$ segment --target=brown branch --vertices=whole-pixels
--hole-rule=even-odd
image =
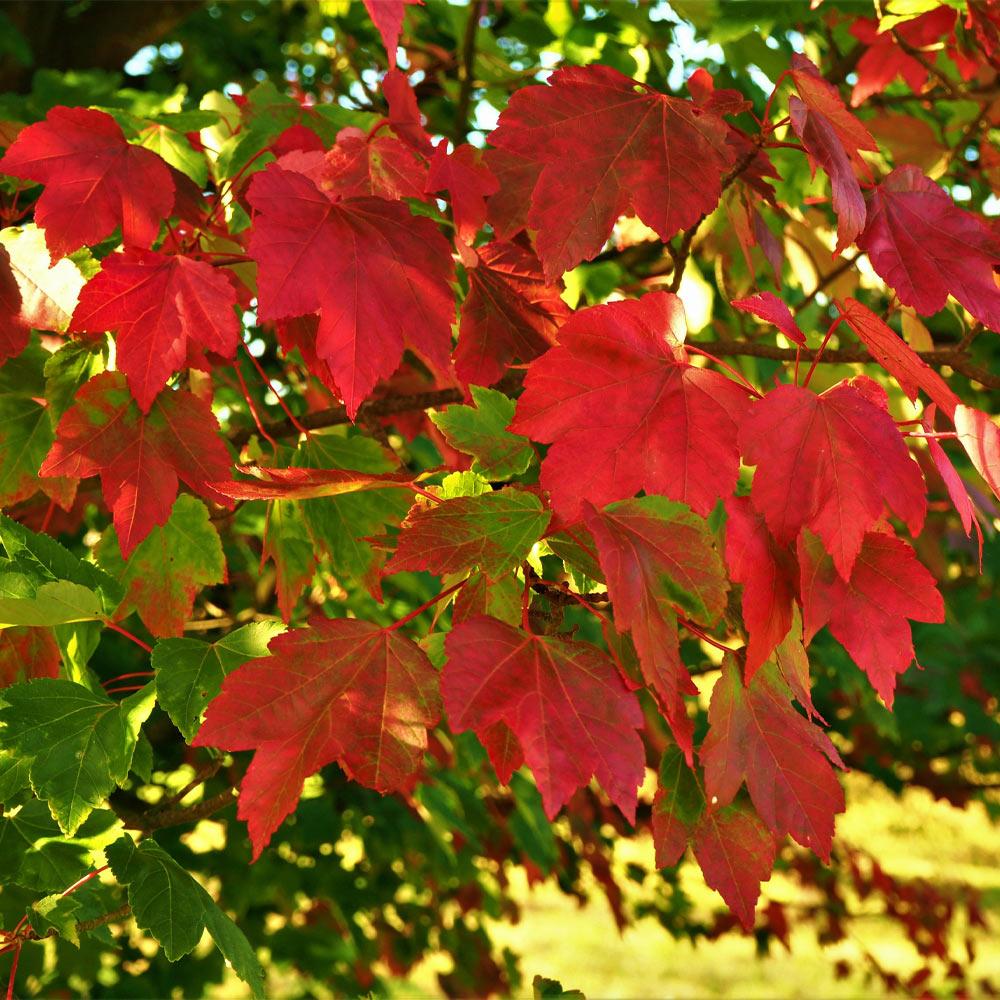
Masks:
[[[812,303],[817,295],[848,271],[863,254],[859,252],[852,257],[842,259],[838,265],[821,277],[815,287],[801,302],[796,305],[792,311],[796,316]]]
[[[963,100],[964,96],[951,79],[946,75],[930,60],[925,55],[921,50],[913,46],[901,36],[897,29],[893,28],[891,32],[896,43],[904,52],[923,66],[931,76],[935,78],[943,88],[951,100]]]
[[[227,790],[207,800],[184,807],[156,809],[140,814],[118,814],[123,821],[125,828],[138,830],[147,833],[166,828],[196,822],[225,808],[236,801],[236,793],[232,788]]]
[[[462,51],[462,64],[460,68],[460,88],[456,108],[456,118],[453,138],[456,145],[464,141],[468,132],[469,114],[474,77],[474,68],[476,49],[476,38],[482,6],[481,0],[471,0],[465,28]]]
[[[464,393],[459,387],[450,387],[410,395],[390,396],[371,400],[362,405],[354,422],[361,424],[365,419],[389,416],[399,413],[436,407],[463,402],[466,398]],[[297,418],[299,425],[309,431],[352,422],[344,406],[340,405],[308,414]],[[288,437],[300,432],[289,418],[266,425],[265,429],[269,435],[276,437]],[[515,391],[522,384],[524,372],[516,369],[509,371],[494,387],[503,392]],[[255,428],[245,427],[231,435],[230,440],[237,448],[242,447],[256,432]]]

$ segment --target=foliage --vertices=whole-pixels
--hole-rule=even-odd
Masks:
[[[109,72],[38,69],[27,92],[0,96],[0,504],[0,900],[10,992],[196,996],[234,973],[254,996],[279,988],[264,975],[295,971],[293,991],[380,992],[433,951],[452,957],[439,985],[448,996],[524,990],[515,955],[493,949],[487,921],[515,914],[506,886],[513,867],[581,898],[598,885],[621,927],[651,912],[669,933],[697,940],[737,928],[786,945],[797,919],[840,941],[864,907],[878,906],[905,928],[925,964],[906,982],[870,958],[868,971],[893,990],[979,989],[971,956],[988,917],[970,886],[898,881],[835,832],[843,768],[866,771],[896,791],[911,783],[958,804],[996,801],[997,624],[989,602],[999,568],[1000,432],[996,423],[1000,174],[1000,14],[989,0],[854,2],[594,4],[519,0],[503,5],[365,0],[364,4],[235,3],[201,8],[130,62],[131,87]],[[637,906],[614,863],[616,843],[652,836],[659,870],[627,869],[648,900]],[[776,869],[815,889],[821,902],[800,915],[760,890]],[[687,849],[727,908],[696,913],[678,877]],[[535,977],[535,996],[577,995],[550,979]],[[15,58],[45,60],[19,35]]]

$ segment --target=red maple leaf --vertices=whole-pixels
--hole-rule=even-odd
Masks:
[[[1000,499],[1000,427],[986,414],[975,408],[960,405],[955,408],[954,418],[956,431],[960,441],[972,460],[974,466],[997,497]]]
[[[914,536],[921,530],[926,510],[924,479],[917,464],[909,454],[904,440],[887,410],[871,399],[886,398],[883,390],[871,380],[861,377],[853,382],[841,382],[820,396],[794,385],[780,385],[751,407],[740,429],[740,448],[747,463],[757,467],[750,496],[780,545],[792,543],[802,528],[807,526],[821,537],[843,578],[848,579],[865,533],[882,517],[885,503],[906,522]]]
[[[793,601],[796,595],[796,568],[786,549],[776,544],[762,516],[755,511],[749,497],[730,497],[725,500],[727,514],[725,556],[730,575],[734,581],[742,584],[742,615],[748,634],[745,669],[748,682],[789,632],[792,624]]]
[[[401,33],[406,5],[422,5],[425,0],[362,0],[369,16],[379,32],[387,53],[390,69],[396,69],[396,51]]]
[[[567,519],[577,519],[584,499],[600,506],[644,490],[687,503],[695,512],[707,516],[718,498],[735,489],[739,464],[735,432],[748,404],[745,389],[716,372],[692,366],[683,361],[684,311],[678,297],[664,292],[651,292],[641,299],[615,302],[576,312],[559,332],[559,345],[531,364],[510,430],[552,444],[542,465],[541,483],[550,491],[554,508]]]
[[[19,355],[27,345],[30,337],[30,327],[22,319],[22,299],[21,292],[10,266],[10,259],[6,248],[0,245],[0,361]]]
[[[545,282],[539,263],[532,253],[513,243],[491,243],[472,251],[473,266],[467,265],[469,292],[462,306],[459,339],[455,355],[456,371],[463,382],[486,386],[491,385],[501,378],[507,365],[513,361],[530,362],[554,345],[556,332],[572,312],[561,297],[559,285]]]
[[[487,200],[487,218],[499,240],[508,240],[527,227],[532,195],[545,164],[528,155],[515,153],[505,149],[489,148],[484,155],[486,163],[499,185],[499,190]]]
[[[798,541],[804,630],[806,644],[825,625],[867,675],[876,690],[891,710],[897,676],[911,665],[914,655],[908,619],[930,622],[944,621],[944,605],[931,574],[917,559],[910,545],[893,535],[882,532],[868,532],[848,580],[841,577],[817,538],[804,531]]]
[[[461,252],[465,245],[471,246],[479,230],[487,220],[486,198],[499,191],[499,184],[484,160],[483,151],[465,143],[457,146],[451,153],[447,152],[447,143],[442,140],[437,145],[432,156],[425,190],[430,193],[446,189],[449,193],[452,213]]]
[[[431,221],[412,216],[405,205],[376,198],[354,198],[332,203],[307,176],[272,164],[252,179],[247,197],[258,213],[248,250],[259,263],[259,316],[267,321],[319,312],[316,352],[329,366],[351,418],[379,379],[391,375],[399,365],[404,347],[409,347],[442,370],[449,366],[454,298],[449,282],[454,278],[450,246]]]
[[[224,273],[208,264],[181,256],[169,256],[151,251],[130,248],[104,259],[100,273],[84,286],[70,324],[69,333],[100,333],[110,330],[119,333],[116,340],[118,367],[126,374],[130,391],[145,414],[172,373],[186,366],[189,346],[194,344],[225,357],[233,357],[238,344],[240,327],[235,311],[237,293]]]
[[[690,843],[709,886],[717,890],[747,931],[753,927],[755,906],[760,894],[760,883],[770,878],[776,854],[775,837],[745,800],[719,808],[706,806],[704,793],[676,747],[667,747],[659,772],[659,784],[652,808],[652,826],[656,865],[660,868],[676,865]]]
[[[845,106],[836,88],[824,79],[811,61],[800,55],[792,55],[792,74],[799,96],[788,99],[792,126],[806,150],[814,171],[817,165],[823,168],[831,180],[833,206],[838,218],[837,253],[854,241],[865,225],[866,207],[854,170],[868,174],[869,170],[860,154],[860,150],[878,151],[877,144],[867,128]]]
[[[802,346],[806,345],[806,339],[788,307],[782,300],[772,293],[763,292],[738,300],[733,300],[730,304],[735,308],[751,313],[775,326],[794,342]]]
[[[339,131],[335,146],[326,154],[318,174],[317,186],[332,199],[374,196],[390,200],[409,198],[424,199],[424,188],[427,178],[427,165],[401,140],[383,132],[367,134],[357,127],[348,127]]]
[[[637,730],[642,724],[642,714],[636,696],[627,690],[610,659],[596,646],[559,637],[532,635],[491,617],[477,616],[462,623],[446,637],[447,660],[441,679],[445,707],[451,724],[456,731],[472,729],[480,736],[501,721],[514,732],[538,784],[547,816],[553,818],[564,803],[594,775],[628,819],[634,821],[638,787],[643,780],[644,754]]]
[[[305,778],[336,760],[352,779],[383,793],[408,790],[414,786],[427,744],[427,731],[441,716],[437,672],[417,644],[396,632],[357,619],[313,620],[309,628],[291,630],[270,640],[270,655],[249,661],[225,678],[220,694],[209,704],[204,722],[192,745],[257,751],[242,781],[238,815],[247,821],[256,859],[282,822],[296,807]]]
[[[542,164],[527,220],[538,232],[535,245],[548,277],[555,277],[599,253],[619,216],[634,213],[666,241],[717,206],[723,175],[732,162],[732,149],[726,144],[727,126],[719,116],[688,101],[666,96],[606,66],[595,65],[584,68],[572,67],[556,70],[545,86],[531,86],[515,92],[489,139],[494,146]]]
[[[927,315],[943,309],[950,292],[974,317],[991,329],[1000,329],[1000,292],[993,278],[993,266],[1000,263],[1000,238],[976,216],[958,207],[945,191],[913,165],[897,167],[873,192],[869,203],[867,224],[856,245],[868,254],[874,269],[896,292],[900,301]]]
[[[654,495],[613,504],[601,512],[589,504],[585,506],[585,522],[594,539],[615,611],[614,620],[618,632],[630,631],[639,657],[643,675],[662,706],[680,748],[692,759],[693,724],[687,714],[683,696],[698,692],[680,656],[676,607],[699,623],[713,625],[724,610],[728,586],[720,557],[714,547],[708,525],[683,505]]]
[[[395,134],[410,146],[425,155],[430,154],[432,146],[430,137],[425,130],[423,121],[414,92],[405,73],[397,69],[389,69],[381,83],[381,88],[389,107],[388,121]]]
[[[78,392],[74,405],[59,419],[55,441],[39,472],[41,476],[85,477],[99,474],[105,498],[111,510],[122,554],[125,558],[154,526],[162,525],[169,519],[180,479],[202,497],[230,506],[229,500],[209,484],[229,477],[230,458],[217,432],[219,427],[208,403],[184,390],[160,393],[146,415],[137,408],[121,372],[106,372],[90,378]]]
[[[838,307],[848,324],[868,348],[872,355],[897,381],[909,399],[915,400],[921,389],[949,415],[953,415],[959,399],[937,371],[932,368],[876,315],[856,300],[848,297],[842,305],[838,303]]]
[[[872,95],[882,93],[897,76],[902,76],[910,90],[918,94],[924,89],[929,73],[926,60],[934,55],[925,52],[923,63],[905,51],[897,39],[901,39],[912,48],[923,49],[937,41],[951,30],[955,23],[956,11],[946,6],[940,6],[921,15],[899,24],[891,31],[879,32],[879,21],[873,18],[858,18],[850,28],[850,33],[867,47],[856,65],[857,80],[852,90],[851,104],[856,107],[862,104]]]
[[[99,110],[58,106],[51,109],[44,121],[25,127],[0,161],[0,172],[47,185],[35,208],[35,221],[45,232],[46,244],[55,257],[66,256],[86,244],[97,244],[120,225],[124,245],[148,248],[157,237],[162,222],[170,215],[174,202],[174,184],[166,163],[152,151],[127,142],[117,122],[109,115]]]
[[[744,780],[758,814],[777,836],[788,834],[828,862],[836,814],[844,809],[844,795],[830,762],[842,767],[842,761],[826,734],[794,709],[787,688],[773,665],[764,665],[745,688],[735,659],[729,656],[713,691],[709,711],[709,731],[699,755],[705,772],[706,797],[720,808],[733,800]]]

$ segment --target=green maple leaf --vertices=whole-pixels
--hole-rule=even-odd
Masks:
[[[5,688],[0,713],[0,746],[30,761],[29,775],[32,788],[48,805],[63,832],[73,835],[89,815],[128,774],[141,726],[151,711],[156,697],[152,684],[118,703],[81,685],[62,679],[41,679]]]
[[[137,924],[159,941],[168,960],[177,961],[196,947],[206,928],[238,976],[250,986],[255,997],[263,996],[263,973],[252,947],[239,929],[210,896],[176,861],[153,840],[146,839],[138,847],[126,835],[108,848],[105,853],[115,877],[128,888],[128,898]]]
[[[157,699],[188,742],[193,739],[198,730],[204,709],[220,689],[224,678],[234,669],[249,660],[267,655],[267,647],[270,640],[285,628],[278,622],[255,622],[242,627],[213,643],[191,638],[176,638],[161,640],[154,648],[150,662],[156,672]]]
[[[527,438],[510,432],[506,429],[514,417],[515,403],[499,391],[471,385],[470,389],[475,406],[453,405],[441,412],[430,414],[431,419],[442,432],[450,445],[457,450],[474,456],[473,470],[491,481],[504,481],[527,470],[535,456],[535,451]]]
[[[125,589],[125,596],[114,616],[120,619],[135,611],[155,636],[180,636],[191,613],[196,595],[201,588],[226,582],[226,566],[220,538],[209,518],[208,510],[204,503],[193,496],[183,494],[175,501],[169,520],[161,527],[154,527],[126,561],[122,560],[113,528],[105,535],[97,555],[104,567],[115,574]]]

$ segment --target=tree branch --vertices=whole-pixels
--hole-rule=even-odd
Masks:
[[[236,801],[237,796],[233,788],[227,790],[207,800],[184,807],[156,809],[140,814],[119,814],[126,828],[149,833],[160,829],[192,823],[212,815]]]
[[[464,141],[468,131],[468,122],[474,75],[474,68],[476,49],[476,38],[482,6],[481,0],[471,0],[465,28],[462,52],[462,62],[460,70],[460,88],[456,108],[456,118],[453,138],[456,145]]]

